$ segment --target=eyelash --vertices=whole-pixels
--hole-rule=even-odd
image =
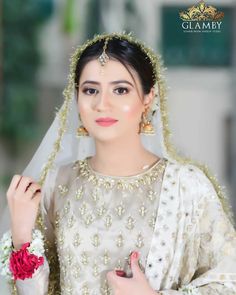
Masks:
[[[98,90],[94,88],[85,88],[81,91],[84,93],[88,95],[93,95],[98,93]],[[118,90],[122,89],[124,91],[125,89],[125,94],[124,92],[122,93],[116,93],[119,95],[123,95],[129,93],[129,89],[125,87],[119,87],[115,89],[115,91]],[[90,93],[88,93],[92,90],[96,92]]]

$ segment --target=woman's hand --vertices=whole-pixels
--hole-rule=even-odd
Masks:
[[[141,270],[138,263],[138,252],[133,252],[131,256],[131,268],[133,276],[130,278],[122,277],[117,275],[115,270],[107,273],[107,279],[114,292],[114,295],[128,295],[132,294],[139,295],[157,295],[158,293],[153,290],[149,284],[145,275]]]
[[[7,197],[10,213],[11,218],[11,222],[12,238],[15,249],[20,249],[21,245],[27,242],[31,242],[32,236],[32,231],[35,225],[38,209],[41,197],[41,189],[40,185],[33,181],[31,178],[23,176],[18,175],[14,175],[12,179],[9,187],[7,193]]]

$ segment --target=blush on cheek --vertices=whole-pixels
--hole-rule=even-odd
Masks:
[[[78,105],[78,109],[81,114],[82,115],[87,113],[88,111],[87,112],[88,107],[85,107],[87,106],[82,103],[79,103]]]
[[[131,106],[129,105],[124,105],[122,108],[123,111],[126,112],[130,112]]]
[[[125,105],[122,107],[122,111],[125,113],[126,113],[127,116],[131,117],[135,117],[138,115],[136,114],[140,112],[140,108],[137,106]]]

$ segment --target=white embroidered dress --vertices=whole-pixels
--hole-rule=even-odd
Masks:
[[[106,294],[113,294],[106,281],[106,272],[115,268],[128,270],[127,263],[130,252],[136,250],[140,252],[140,265],[154,290],[160,291],[165,295],[197,294],[202,295],[224,294],[231,295],[236,294],[236,232],[224,212],[220,201],[211,183],[201,170],[195,166],[188,164],[184,165],[177,163],[171,162],[164,158],[142,173],[137,175],[124,177],[106,176],[95,171],[90,167],[86,159],[62,167],[57,171],[51,171],[47,178],[45,187],[51,188],[44,192],[43,211],[47,227],[47,236],[51,241],[56,240],[60,264],[61,285],[62,295],[73,294],[91,295]],[[17,281],[18,294],[23,295],[30,295],[34,289],[34,295],[42,295],[47,294],[48,275],[48,266],[46,262],[35,274],[33,278],[23,281]]]

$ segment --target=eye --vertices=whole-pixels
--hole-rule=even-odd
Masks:
[[[116,94],[117,93],[118,95],[127,94],[129,92],[128,88],[124,87],[119,87],[114,90]]]
[[[84,93],[88,95],[93,95],[98,93],[98,90],[93,88],[85,88],[81,91]]]

